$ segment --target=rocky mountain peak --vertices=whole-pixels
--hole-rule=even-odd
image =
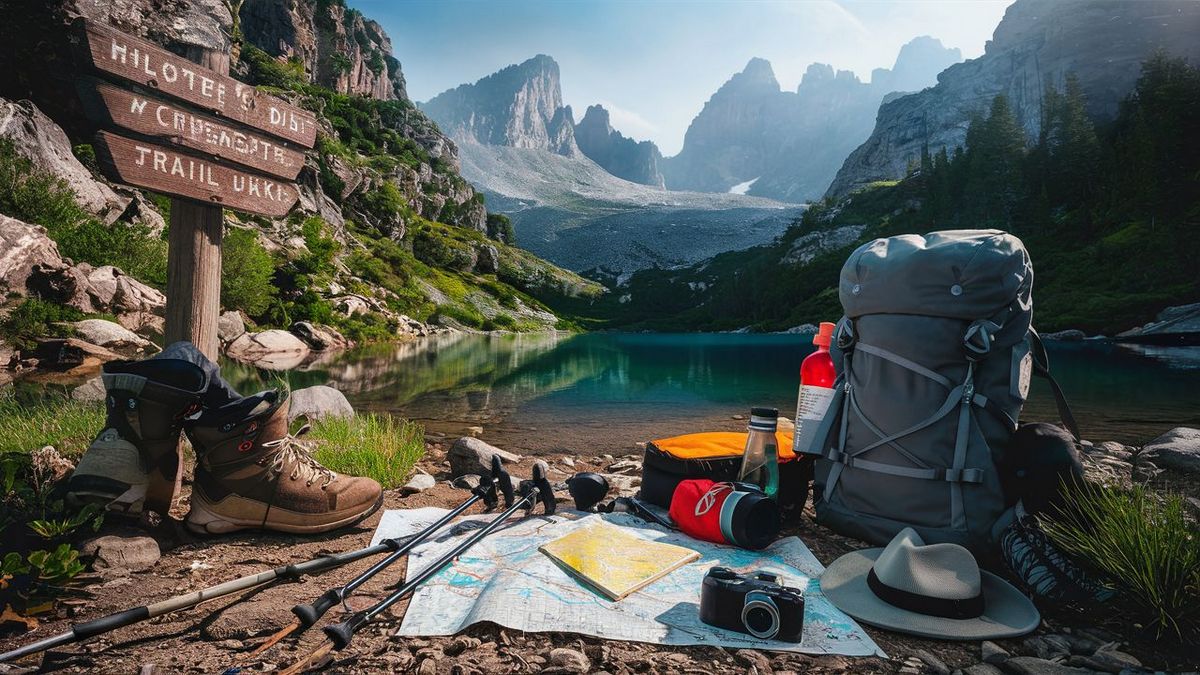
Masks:
[[[457,139],[484,144],[547,150],[572,157],[580,152],[574,140],[574,123],[572,111],[562,104],[559,67],[552,57],[540,54],[519,64],[511,65],[472,84],[465,84],[442,93],[420,107],[446,131]]]
[[[910,161],[920,156],[923,147],[951,150],[964,144],[967,117],[985,107],[997,94],[1005,94],[1017,119],[1021,121],[1031,139],[1037,135],[1042,117],[1041,107],[1046,85],[1062,87],[1067,75],[1074,74],[1083,90],[1089,113],[1096,119],[1111,119],[1138,78],[1143,62],[1158,51],[1196,63],[1200,58],[1200,4],[1192,0],[1146,0],[1138,3],[1113,0],[1018,0],[1008,8],[981,57],[949,67],[940,74],[936,86],[885,102],[880,108],[873,133],[845,161],[827,195],[840,196],[874,181],[903,177]],[[914,58],[927,48],[924,43],[914,50]]]
[[[929,76],[930,72],[936,74],[948,67],[962,60],[961,50],[957,48],[946,48],[940,40],[929,36],[919,36],[902,46],[892,69],[883,74],[884,81],[877,83],[890,91],[917,91],[935,83]]]
[[[382,100],[408,98],[399,62],[393,57],[390,38],[379,24],[342,3],[317,0],[244,0],[239,13],[241,29],[245,40],[273,56],[300,62],[312,83],[346,94],[365,95]]]
[[[755,57],[750,60],[742,71],[732,76],[718,91],[718,95],[736,93],[741,95],[759,93],[765,94],[776,93],[781,89],[769,61],[759,57]]]
[[[582,120],[574,127],[575,140],[583,154],[617,177],[634,182],[661,188],[665,185],[659,166],[662,157],[656,145],[649,141],[638,142],[625,136],[611,127],[609,110],[598,104],[588,107]]]

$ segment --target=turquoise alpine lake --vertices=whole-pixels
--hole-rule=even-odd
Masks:
[[[472,432],[499,446],[532,454],[568,450],[582,455],[631,453],[639,442],[693,431],[745,429],[743,418],[754,405],[775,406],[788,418],[795,412],[801,358],[812,352],[811,335],[755,334],[561,333],[557,334],[441,335],[403,344],[369,346],[334,355],[281,375],[294,388],[326,383],[344,391],[357,409],[396,413],[424,423],[429,431],[453,437]],[[1200,349],[1131,346],[1098,341],[1048,343],[1052,370],[1063,387],[1087,439],[1140,444],[1178,425],[1200,426]],[[1055,420],[1056,412],[1047,386],[1036,378],[1023,420]],[[272,384],[276,376],[226,362],[225,375],[244,393]]]

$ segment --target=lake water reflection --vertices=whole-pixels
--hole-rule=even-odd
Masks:
[[[409,344],[368,347],[348,352],[286,374],[293,388],[328,383],[344,391],[357,408],[392,412],[424,422],[429,429],[457,435],[467,426],[484,426],[487,440],[532,453],[566,447],[584,454],[630,452],[637,441],[691,431],[740,428],[744,423],[731,418],[754,405],[775,405],[787,416],[794,412],[799,362],[812,349],[810,336],[791,335],[598,333],[594,334],[458,335],[437,336]],[[1088,439],[1140,443],[1176,425],[1200,425],[1200,348],[1136,349],[1104,343],[1051,343],[1052,368],[1070,399]],[[1054,419],[1054,404],[1044,383],[1036,382],[1026,418]],[[240,389],[250,390],[265,382],[255,370],[226,364],[225,371]]]

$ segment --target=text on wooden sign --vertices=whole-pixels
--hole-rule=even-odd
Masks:
[[[101,71],[168,94],[212,112],[306,147],[312,147],[315,142],[316,122],[314,115],[277,97],[260,92],[254,87],[196,64],[144,40],[126,34],[88,20],[85,30],[88,54],[94,67]]]
[[[120,182],[168,194],[176,195],[236,210],[273,217],[282,217],[289,212],[299,196],[295,185],[221,164],[155,144],[140,141],[102,131],[97,133],[97,154],[110,173]]]

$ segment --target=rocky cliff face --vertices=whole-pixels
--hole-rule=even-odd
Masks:
[[[962,58],[958,49],[945,49],[937,39],[921,36],[903,47],[893,69],[875,69],[870,83],[861,82],[851,71],[836,71],[827,64],[812,64],[795,92],[782,91],[767,60],[753,59],[714,94],[688,129],[682,152],[664,161],[663,170],[668,188],[720,192],[736,189],[754,195],[799,202],[819,197],[829,184],[845,156],[869,135],[877,106],[890,91],[919,89],[934,83],[937,72]]]
[[[438,123],[444,131],[459,141],[549,151],[566,156],[577,156],[579,152],[574,136],[574,122],[571,109],[562,105],[559,66],[550,56],[538,55],[520,64],[507,67],[472,84],[465,84],[441,94],[421,105],[421,109]]]
[[[245,0],[240,9],[240,29],[245,39],[275,57],[299,60],[312,83],[346,94],[364,95],[383,100],[407,98],[404,78],[398,62],[393,58],[390,39],[380,25],[340,2],[310,2],[291,0]]]
[[[903,177],[910,160],[919,157],[924,144],[934,151],[944,146],[949,150],[964,143],[968,115],[986,108],[997,94],[1005,94],[1031,139],[1039,132],[1042,98],[1047,85],[1061,87],[1069,72],[1078,78],[1088,100],[1089,112],[1097,119],[1111,119],[1138,77],[1142,61],[1158,50],[1196,62],[1200,57],[1200,3],[1189,0],[1145,0],[1137,3],[1112,0],[1019,0],[1009,8],[981,57],[947,68],[934,87],[883,104],[871,136],[847,158],[827,194],[837,197],[873,181]]]
[[[656,145],[650,141],[637,142],[612,128],[608,111],[601,105],[588,106],[583,119],[574,128],[575,141],[583,154],[617,177],[633,182],[661,188],[665,187],[664,179],[659,169],[662,157]]]

